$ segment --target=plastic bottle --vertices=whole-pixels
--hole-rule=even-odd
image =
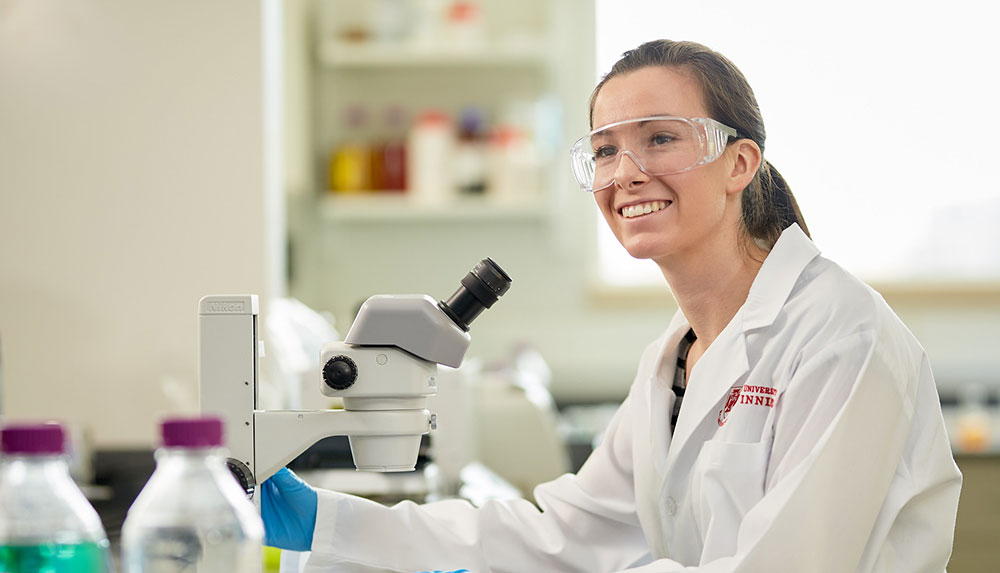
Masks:
[[[967,382],[960,389],[960,400],[958,413],[956,441],[959,451],[966,453],[984,453],[991,449],[991,437],[992,417],[987,408],[989,390],[984,385],[971,382]]]
[[[463,194],[482,195],[486,189],[487,184],[486,147],[486,119],[484,111],[476,107],[467,107],[461,113],[459,133],[453,161],[455,183],[459,192]]]
[[[62,426],[54,423],[41,424],[11,424],[0,430],[0,440],[3,456],[0,460],[0,571],[15,573],[104,573],[112,571],[108,540],[98,515],[71,477],[65,454],[65,438]]]
[[[363,107],[357,106],[350,106],[345,112],[344,119],[347,141],[336,147],[331,156],[329,172],[329,189],[336,193],[354,193],[370,190],[372,185],[371,178],[371,149],[365,141],[365,136],[363,132],[367,123],[367,115]]]
[[[427,205],[444,205],[454,198],[454,183],[452,179],[450,162],[454,146],[454,128],[449,116],[442,112],[434,110],[426,110],[417,117],[410,131],[407,144],[407,170],[408,190],[414,202]]]
[[[263,524],[254,506],[226,467],[226,453],[222,446],[222,421],[217,418],[166,419],[161,426],[163,447],[156,451],[157,467],[129,510],[122,531],[122,560],[124,573],[215,573],[224,571],[259,572],[262,566]]]
[[[496,127],[490,137],[487,159],[487,188],[492,201],[503,204],[529,204],[539,198],[541,184],[538,166],[537,150],[523,131],[515,126],[507,124],[503,124]]]
[[[482,48],[486,42],[485,27],[481,9],[477,2],[466,0],[453,0],[445,12],[445,35],[448,45],[455,49],[468,49]]]
[[[389,106],[384,112],[382,129],[377,142],[373,147],[372,168],[372,185],[375,190],[384,191],[404,191],[406,187],[406,139],[404,122],[405,114],[400,106]]]
[[[412,17],[409,13],[409,0],[376,0],[372,17],[372,25],[376,41],[385,44],[398,44],[409,35]]]
[[[433,50],[440,49],[443,37],[445,0],[412,0],[413,7],[410,40],[413,47],[418,50]]]

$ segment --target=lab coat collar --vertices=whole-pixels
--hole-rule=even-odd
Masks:
[[[743,330],[747,331],[771,325],[786,301],[803,270],[820,252],[813,242],[808,238],[798,225],[794,223],[784,230],[765,260],[752,284],[743,308]]]
[[[774,321],[806,265],[821,253],[796,223],[794,223],[784,230],[766,258],[752,284],[745,302],[724,332],[740,333],[770,325]],[[658,363],[655,370],[658,378],[669,385],[673,379],[676,361],[675,351],[681,339],[691,326],[682,311],[678,310],[673,317],[661,341]],[[739,327],[735,332],[733,327]]]
[[[784,231],[768,255],[752,284],[746,301],[696,364],[691,373],[692,384],[685,393],[684,405],[669,447],[666,466],[670,467],[677,459],[687,441],[708,418],[715,418],[709,414],[749,370],[746,333],[773,323],[806,265],[818,255],[819,251],[797,225],[793,224]],[[690,326],[682,312],[678,311],[671,322],[660,353],[660,362],[656,370],[658,377],[665,382],[671,380],[676,361],[676,349],[681,338]]]

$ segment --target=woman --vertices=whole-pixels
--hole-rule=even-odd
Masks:
[[[264,485],[264,515],[270,543],[312,550],[311,570],[335,570],[335,563],[367,571],[409,571],[431,568],[521,572],[560,571],[790,571],[943,571],[950,555],[961,477],[952,457],[931,372],[923,350],[878,294],[818,254],[784,179],[763,158],[765,134],[757,103],[743,75],[726,58],[695,43],[656,41],[627,52],[596,88],[590,102],[592,132],[573,147],[574,171],[581,186],[592,193],[611,230],[631,255],[657,263],[680,307],[667,331],[644,351],[633,386],[597,448],[577,474],[563,476],[534,490],[538,508],[525,501],[490,503],[478,509],[458,500],[387,508],[351,496],[324,491],[317,494],[285,471]]]

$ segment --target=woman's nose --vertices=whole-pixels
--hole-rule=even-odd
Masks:
[[[649,176],[646,172],[641,160],[630,150],[624,150],[620,155],[618,159],[618,164],[614,174],[614,180],[621,188],[628,188],[634,185],[643,183],[649,181]]]

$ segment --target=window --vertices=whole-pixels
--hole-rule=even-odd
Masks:
[[[946,2],[845,0],[820,4],[788,0],[757,2],[718,0],[709,3],[650,0],[597,0],[597,77],[605,73],[622,52],[646,40],[661,38],[696,40],[726,55],[745,73],[757,96],[768,131],[765,155],[790,183],[816,242],[823,253],[866,281],[884,283],[920,282],[971,283],[1000,281],[1000,179],[997,175],[1000,116],[993,110],[1000,83],[994,27],[1000,12],[995,3],[967,0]],[[600,221],[599,276],[611,286],[663,283],[655,264],[632,260]]]

